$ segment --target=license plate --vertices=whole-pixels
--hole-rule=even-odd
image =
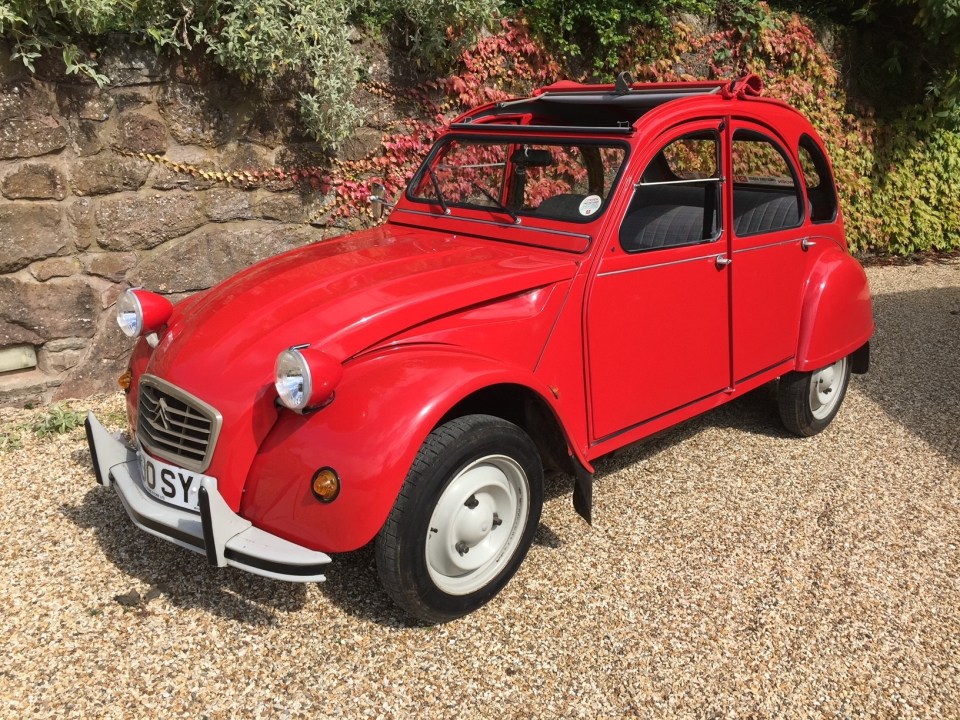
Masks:
[[[143,485],[147,492],[162,502],[194,511],[199,510],[198,493],[203,478],[213,479],[208,476],[165,463],[148,455],[141,447],[137,447],[143,481]]]

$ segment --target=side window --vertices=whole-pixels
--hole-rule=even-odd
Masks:
[[[620,228],[620,245],[626,252],[635,252],[694,244],[716,240],[721,230],[719,154],[720,146],[719,135],[712,131],[687,134],[672,141],[662,148],[644,170],[630,206]]]
[[[830,222],[836,218],[838,206],[835,184],[826,158],[815,141],[809,135],[803,135],[800,140],[798,152],[804,179],[807,197],[810,209],[811,221],[815,223]]]
[[[733,135],[732,155],[734,231],[739,237],[775,231],[800,226],[803,217],[802,199],[796,178],[786,155],[778,145],[762,134],[746,130],[737,130]]]

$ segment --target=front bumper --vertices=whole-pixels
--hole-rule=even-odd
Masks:
[[[139,460],[135,451],[108,433],[93,414],[89,412],[85,424],[87,438],[98,483],[115,489],[133,523],[146,532],[207,556],[210,566],[231,566],[265,577],[296,582],[324,581],[321,569],[332,560],[326,554],[300,546],[254,527],[252,523],[232,511],[217,490],[215,480],[207,478],[202,481],[200,492],[200,514],[181,509],[157,501],[144,490]]]

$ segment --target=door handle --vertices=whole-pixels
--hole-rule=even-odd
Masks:
[[[803,238],[801,242],[801,250],[806,251],[811,247],[815,246],[816,242],[811,240],[808,238]]]
[[[716,256],[715,261],[716,266],[718,270],[732,264],[732,259],[728,258],[724,255],[721,254]]]

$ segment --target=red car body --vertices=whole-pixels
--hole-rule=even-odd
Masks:
[[[517,221],[501,208],[430,199],[431,185],[423,170],[380,227],[298,249],[260,263],[175,307],[153,348],[143,337],[133,351],[127,406],[132,427],[137,429],[140,378],[151,375],[201,400],[222,415],[215,448],[203,473],[218,479],[218,491],[230,510],[264,532],[311,550],[332,554],[362,547],[380,532],[425,440],[442,423],[467,412],[501,417],[525,429],[544,457],[580,478],[581,511],[589,512],[589,480],[594,459],[674,425],[790,373],[808,373],[850,356],[853,372],[864,371],[873,324],[867,278],[848,252],[823,143],[805,118],[782,102],[754,96],[758,86],[745,82],[599,86],[560,83],[528,98],[474,109],[451,124],[437,146],[452,138],[481,152],[530,137],[562,151],[564,142],[603,143],[602,152],[623,158],[602,199],[581,201],[572,218],[541,217],[516,205]],[[707,194],[704,235],[713,239],[630,251],[622,229],[646,176],[675,138],[717,149],[716,177],[673,175],[648,184],[676,194],[684,184]],[[738,183],[730,149],[740,138],[781,154],[799,192],[798,221],[741,236],[733,205]],[[280,352],[300,344],[316,347],[343,367],[330,403],[312,412],[294,412],[277,403],[274,366]],[[319,502],[310,483],[318,468],[334,468],[340,483],[335,501]],[[507,185],[523,175],[508,149],[500,162]],[[785,174],[779,188],[757,185],[745,194],[784,193]],[[587,122],[594,110],[619,119],[594,126]],[[802,166],[800,153],[814,154],[815,170]],[[809,194],[834,191],[832,205]],[[804,180],[819,171],[819,191]]]

